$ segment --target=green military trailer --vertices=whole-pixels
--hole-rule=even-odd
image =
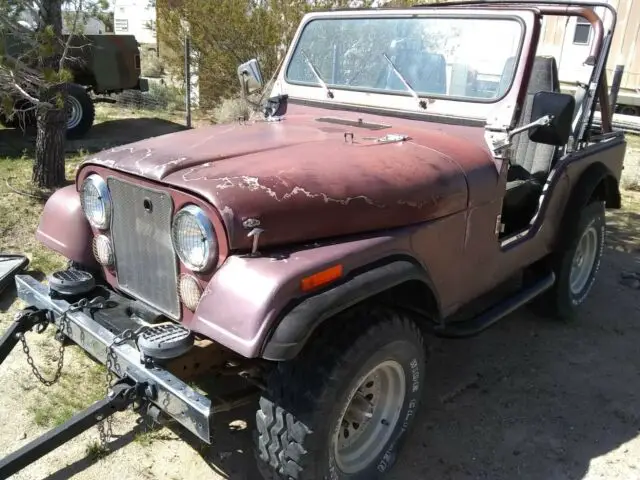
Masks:
[[[99,34],[101,35],[74,35],[71,39],[68,66],[73,77],[73,82],[65,84],[68,94],[67,108],[68,112],[67,131],[67,138],[79,138],[85,135],[92,127],[95,115],[94,102],[105,100],[95,95],[109,95],[128,90],[148,91],[148,81],[141,77],[141,67],[139,46],[134,35]],[[23,119],[25,124],[33,123],[34,116],[30,110],[28,101],[16,99],[15,113],[9,115],[0,113],[0,123],[8,127],[19,127]],[[15,42],[4,51],[9,52],[17,47]],[[26,110],[26,115],[18,113]]]

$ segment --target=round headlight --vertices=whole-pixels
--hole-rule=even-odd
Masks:
[[[89,222],[96,228],[105,229],[109,227],[111,211],[111,197],[106,183],[99,175],[93,174],[86,178],[81,187],[81,202],[82,208]]]
[[[194,205],[188,205],[179,211],[173,219],[172,228],[172,239],[174,248],[181,261],[190,269],[197,272],[202,271],[210,267],[217,253],[217,244],[212,224],[208,217],[202,209]]]

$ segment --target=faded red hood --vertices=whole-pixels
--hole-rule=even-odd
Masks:
[[[480,144],[466,139],[477,135],[477,128],[446,126],[460,136],[429,128],[432,124],[412,122],[377,131],[316,121],[309,113],[290,114],[281,122],[213,126],[165,135],[104,151],[86,161],[137,175],[195,193],[211,202],[221,212],[232,249],[250,248],[250,240],[242,223],[246,218],[258,218],[265,230],[260,239],[261,247],[371,231],[427,221],[465,209],[469,204],[483,201],[487,194],[480,191],[469,193],[468,178],[496,186],[497,173],[488,151]],[[374,141],[390,132],[408,135],[409,141],[386,144]],[[342,112],[331,114],[345,119],[357,116]]]

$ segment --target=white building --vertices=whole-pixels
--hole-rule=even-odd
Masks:
[[[80,13],[76,21],[75,19],[75,12],[67,10],[63,10],[63,26],[62,35],[69,34],[75,20],[76,23],[75,28],[75,33],[81,33],[87,35],[106,34],[106,27],[103,21],[96,18],[90,17],[88,15]],[[31,29],[36,29],[36,20],[31,12],[26,11],[21,14],[19,22],[22,26]]]
[[[113,0],[114,10],[114,33],[134,35],[139,44],[156,44],[157,40],[156,31],[156,8],[150,5],[150,0]]]
[[[606,67],[609,85],[610,86],[616,65],[624,65],[624,70],[618,100],[618,106],[621,113],[640,115],[640,0],[604,0],[617,9],[617,23]],[[587,82],[591,67],[585,66],[584,61],[588,56],[593,42],[594,34],[592,26],[582,18],[570,17],[550,17],[544,23],[540,37],[541,41],[540,54],[553,55],[558,62],[559,76],[564,88],[569,91],[574,87],[576,81]],[[595,11],[603,20],[605,32],[612,16],[603,8],[598,6]]]

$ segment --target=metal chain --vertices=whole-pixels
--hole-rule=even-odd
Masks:
[[[111,390],[113,379],[113,374],[112,369],[115,365],[116,357],[113,348],[115,346],[117,337],[106,349],[106,373],[105,377],[106,383],[106,396],[112,394]],[[108,446],[109,439],[113,436],[112,425],[112,418],[110,415],[109,417],[97,424],[101,446],[106,449]]]
[[[130,329],[125,330],[120,336],[116,336],[110,345],[106,349],[106,373],[105,377],[106,383],[106,395],[109,396],[113,394],[112,389],[113,377],[114,379],[113,371],[116,367],[117,358],[113,347],[121,345],[130,340],[137,341],[137,338],[149,327],[143,326],[134,331]],[[97,424],[101,446],[105,449],[108,448],[108,441],[113,436],[112,425],[112,415]]]
[[[27,344],[24,333],[20,333],[19,338],[22,344],[23,350],[27,358],[27,362],[30,366],[34,375],[40,382],[46,386],[51,386],[57,382],[61,376],[64,362],[64,354],[65,350],[64,343],[61,342],[59,350],[58,364],[54,376],[51,380],[48,380],[42,376],[35,364],[33,358],[30,354],[30,350]]]
[[[64,341],[60,342],[57,365],[55,373],[51,381],[44,378],[35,364],[33,357],[31,356],[29,347],[24,333],[19,333],[18,337],[22,344],[23,350],[26,356],[27,362],[31,368],[34,375],[41,383],[48,387],[53,385],[60,379],[64,363],[65,346]],[[75,306],[64,312],[60,320],[60,326],[57,330],[64,333],[65,325],[68,329],[67,313],[75,307]],[[44,330],[40,328],[39,333]]]

